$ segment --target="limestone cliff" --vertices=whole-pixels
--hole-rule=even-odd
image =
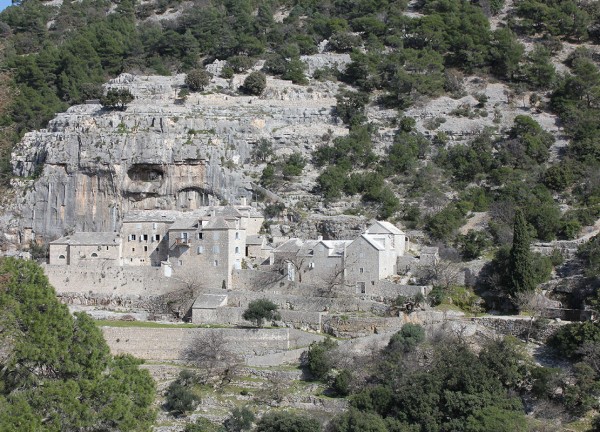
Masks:
[[[109,231],[118,229],[124,212],[134,209],[192,209],[224,200],[235,202],[241,197],[252,196],[252,168],[246,164],[251,156],[252,146],[261,138],[268,138],[273,142],[276,152],[303,151],[307,153],[315,147],[319,137],[331,129],[336,134],[345,133],[345,128],[337,124],[332,114],[337,88],[336,83],[316,83],[309,87],[295,86],[286,81],[269,79],[267,89],[261,97],[240,96],[235,91],[244,78],[240,75],[229,81],[215,78],[204,94],[192,94],[185,101],[176,98],[185,77],[135,76],[124,74],[108,83],[108,87],[127,87],[136,98],[124,111],[108,111],[96,103],[74,106],[51,121],[46,129],[26,134],[12,156],[14,174],[22,178],[14,181],[16,201],[10,210],[10,227],[4,230],[12,243],[28,241],[22,230],[31,228],[36,235],[46,238],[58,237],[68,230]]]

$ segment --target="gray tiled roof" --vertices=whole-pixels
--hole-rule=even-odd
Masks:
[[[265,240],[266,239],[262,236],[258,235],[251,235],[246,237],[246,244],[249,245],[262,245]]]
[[[198,218],[184,217],[186,218],[180,218],[175,221],[169,228],[169,230],[177,230],[196,229],[198,225]]]
[[[386,230],[392,234],[399,235],[401,235],[405,233],[392,224],[388,222],[384,221],[376,221],[367,229],[366,233],[370,233],[371,229],[378,225]]]
[[[202,228],[205,230],[211,230],[231,229],[233,228],[223,217],[219,216],[215,218],[211,218],[209,222]]]
[[[49,243],[52,244],[82,245],[115,245],[119,243],[121,239],[118,233],[110,232],[78,232],[71,235],[65,236]]]
[[[381,244],[368,236],[363,234],[357,240],[361,238],[366,240],[369,244],[378,250],[385,250],[384,245]]]

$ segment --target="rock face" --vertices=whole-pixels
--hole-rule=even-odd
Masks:
[[[286,81],[269,79],[266,91],[262,97],[239,96],[234,92],[243,81],[243,77],[237,76],[228,81],[216,77],[204,94],[192,94],[184,102],[176,96],[184,81],[184,74],[173,77],[135,76],[125,74],[108,83],[109,87],[128,88],[136,98],[124,111],[107,111],[96,103],[74,106],[51,121],[46,129],[28,133],[12,155],[14,175],[36,180],[14,182],[17,190],[11,223],[14,238],[24,238],[23,229],[32,229],[36,235],[49,239],[62,235],[66,230],[89,231],[112,231],[118,229],[123,215],[132,209],[192,209],[226,200],[235,204],[241,197],[252,196],[251,175],[257,176],[257,169],[248,165],[254,144],[262,138],[272,140],[276,152],[297,151],[308,153],[320,142],[318,138],[329,130],[341,135],[345,130],[332,115],[338,84],[318,82],[310,87],[296,86]]]

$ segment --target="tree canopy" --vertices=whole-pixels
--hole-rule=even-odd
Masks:
[[[0,360],[0,430],[34,430],[47,431],[116,429],[124,431],[146,431],[155,419],[151,405],[154,399],[154,383],[147,371],[139,369],[140,361],[130,356],[111,356],[100,331],[86,314],[80,313],[72,317],[66,306],[59,303],[41,268],[32,262],[3,258],[0,263],[0,326],[5,330],[0,335],[2,354]]]
[[[255,323],[257,327],[261,327],[266,319],[267,320],[271,321],[280,319],[280,315],[276,304],[266,299],[258,299],[250,302],[247,308],[242,315],[243,319],[250,321]]]

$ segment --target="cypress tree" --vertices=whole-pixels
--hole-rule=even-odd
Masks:
[[[536,285],[530,248],[530,238],[527,229],[527,223],[521,209],[516,211],[514,223],[513,242],[509,258],[509,289],[511,294],[522,292],[533,291]]]

